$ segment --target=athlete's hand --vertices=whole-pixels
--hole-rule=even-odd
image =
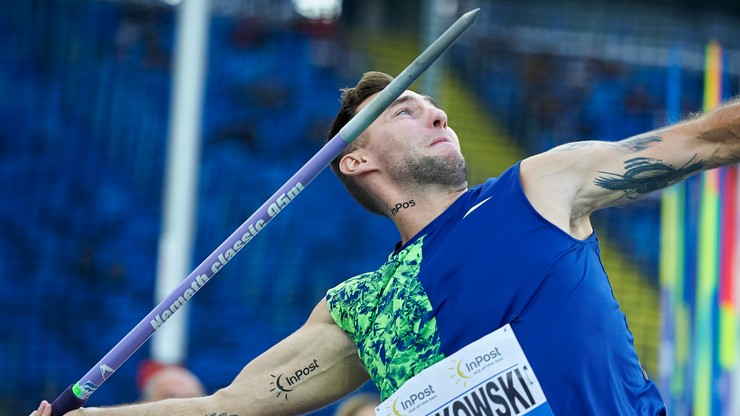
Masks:
[[[31,413],[30,416],[51,416],[52,414],[52,406],[45,400],[40,403],[40,404],[39,408]]]

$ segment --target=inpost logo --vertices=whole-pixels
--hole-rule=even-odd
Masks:
[[[387,412],[386,411],[386,416],[407,416],[399,410],[398,405],[399,398],[396,398],[393,402],[390,408],[386,408]]]
[[[430,383],[427,387],[415,393],[409,394],[411,395],[397,397],[392,403],[391,407],[385,409],[388,411],[387,416],[407,416],[404,412],[413,411],[417,406],[434,397],[435,393],[434,388]]]
[[[467,380],[471,377],[465,370],[464,365],[464,361],[451,360],[452,366],[447,368],[453,373],[450,378],[455,380],[455,385],[462,383],[463,387],[467,387]]]
[[[289,375],[285,378],[283,374],[277,376],[270,374],[275,380],[269,384],[276,386],[269,391],[277,391],[276,396],[277,398],[284,392],[286,401],[288,397],[288,393],[293,391],[293,388],[289,388],[300,382],[302,378],[304,379],[320,367],[316,359],[315,359],[310,364],[296,371],[293,375]]]
[[[498,347],[495,347],[487,353],[477,356],[473,359],[464,363],[464,367],[467,372],[475,374],[479,369],[493,363],[498,362],[503,358],[501,353]]]

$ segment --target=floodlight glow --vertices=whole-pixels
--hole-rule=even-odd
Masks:
[[[309,19],[316,20],[331,20],[337,17],[341,14],[341,0],[291,0],[298,14]]]

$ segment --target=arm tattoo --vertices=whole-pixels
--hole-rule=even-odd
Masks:
[[[288,373],[288,375],[281,374],[277,376],[270,374],[274,381],[270,382],[270,385],[275,386],[270,389],[270,392],[277,392],[275,397],[279,397],[284,394],[285,400],[288,400],[288,393],[294,390],[296,384],[303,381],[315,371],[320,368],[319,362],[315,359],[304,367],[299,369],[292,374]]]
[[[636,153],[644,150],[652,146],[652,145],[663,141],[662,135],[652,135],[648,136],[642,135],[630,138],[617,142],[595,141],[581,141],[569,143],[559,146],[552,150],[561,151],[571,151],[598,144],[604,144],[623,151],[627,153]]]
[[[617,146],[628,153],[635,153],[646,149],[656,143],[662,142],[663,140],[661,136],[657,135],[652,135],[650,136],[638,136],[631,138],[615,143],[616,147]]]
[[[707,160],[695,160],[698,155],[695,155],[681,167],[676,168],[657,159],[642,157],[629,159],[624,162],[626,172],[622,174],[600,171],[604,175],[597,177],[594,181],[595,185],[608,190],[625,192],[617,200],[625,198],[634,200],[653,191],[661,189],[679,181],[693,173],[697,172],[707,165]]]
[[[276,397],[279,397],[284,394],[284,397],[287,402],[288,399],[288,393],[292,391],[293,389],[288,388],[284,385],[286,380],[281,380],[283,373],[277,376],[270,374],[275,379],[270,384],[275,386],[270,389],[270,392],[276,392]]]
[[[239,416],[235,414],[221,413],[211,413],[210,415],[206,414],[205,416]]]

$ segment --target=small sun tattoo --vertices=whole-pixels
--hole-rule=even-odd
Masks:
[[[273,377],[274,381],[269,384],[274,385],[274,387],[269,391],[273,392],[277,390],[277,392],[276,397],[280,397],[280,395],[284,393],[285,400],[288,400],[288,392],[292,391],[292,389],[288,389],[282,386],[280,382],[280,380],[282,376],[282,374],[278,376],[277,377],[271,374],[271,377]]]

